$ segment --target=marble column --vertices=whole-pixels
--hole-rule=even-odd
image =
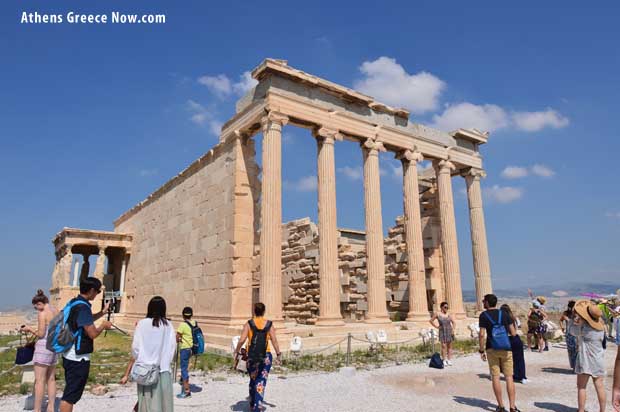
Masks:
[[[60,260],[58,276],[59,283],[58,286],[59,288],[66,287],[70,286],[71,278],[72,265],[73,257],[71,249],[72,245],[65,245],[65,253]]]
[[[80,274],[80,281],[88,277],[89,277],[90,267],[89,259],[90,255],[90,254],[85,253],[84,255],[83,253],[83,262]]]
[[[383,144],[373,139],[367,139],[362,145],[364,161],[364,187],[366,239],[367,269],[367,294],[368,308],[365,321],[369,323],[390,323],[386,305],[385,266],[382,218],[380,182],[379,151],[385,151]]]
[[[405,231],[408,261],[409,299],[409,310],[406,320],[413,321],[421,321],[430,319],[427,301],[425,267],[422,230],[417,163],[423,160],[422,154],[411,150],[407,150],[397,156],[402,161],[403,167],[403,183]]]
[[[281,229],[282,221],[281,176],[281,142],[282,128],[288,121],[288,117],[272,111],[261,120],[263,133],[262,152],[261,218],[260,247],[260,265],[261,271],[259,295],[260,301],[266,305],[266,316],[277,324],[283,322],[282,307],[282,291],[281,252],[282,238]]]
[[[466,316],[463,304],[458,248],[451,179],[451,173],[455,168],[454,164],[448,160],[436,161],[434,166],[436,171],[440,211],[441,231],[441,241],[445,282],[445,295],[451,311],[457,318],[461,319]]]
[[[342,139],[337,131],[321,128],[314,132],[317,139],[318,155],[317,173],[318,177],[318,219],[319,241],[319,282],[320,290],[319,317],[316,324],[322,326],[338,326],[344,324],[340,310],[340,284],[338,258],[338,243],[335,170],[335,161],[334,146],[335,140]]]
[[[74,268],[74,270],[72,282],[72,287],[77,287],[78,285],[78,281],[80,274],[79,270],[80,266],[79,261],[75,261]]]
[[[469,209],[470,225],[475,283],[477,309],[482,311],[482,300],[485,295],[492,293],[491,274],[484,217],[480,179],[485,176],[484,171],[477,169],[471,169],[465,175]]]
[[[104,246],[99,246],[98,256],[96,262],[96,264],[93,277],[99,278],[98,279],[103,282],[103,279],[105,267],[105,255],[106,247]]]
[[[129,256],[129,254],[125,253],[123,257],[122,265],[121,269],[120,280],[119,289],[121,298],[123,297],[125,288],[125,283],[126,271],[127,263]]]

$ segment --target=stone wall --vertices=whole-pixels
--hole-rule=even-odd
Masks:
[[[231,139],[219,144],[142,202],[115,221],[115,231],[133,234],[131,257],[127,270],[125,310],[128,316],[144,316],[149,299],[155,295],[163,295],[167,301],[169,315],[177,316],[185,305],[193,306],[196,317],[223,324],[244,322],[251,311],[251,278],[255,225],[254,212],[259,189],[257,165],[254,160],[254,148],[252,140]]]
[[[308,218],[287,222],[282,228],[282,291],[285,318],[304,324],[314,324],[318,318],[319,302],[318,235],[317,225]],[[338,245],[341,295],[341,312],[346,321],[361,321],[368,307],[366,299],[367,285],[365,242],[365,232],[343,229],[339,229]],[[384,239],[386,283],[386,305],[391,318],[395,320],[405,320],[408,310],[409,288],[404,223],[404,217],[398,216],[395,225],[388,230],[388,236]],[[429,310],[436,310],[444,295],[444,282],[441,263],[440,230],[436,206],[435,190],[432,186],[421,195],[423,236],[426,273],[426,285],[428,298],[430,299]],[[255,267],[254,282],[258,284],[260,267]]]

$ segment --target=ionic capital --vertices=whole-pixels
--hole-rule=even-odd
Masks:
[[[462,175],[465,177],[470,177],[476,180],[478,180],[486,177],[486,173],[484,170],[475,168],[471,168]]]
[[[397,153],[396,158],[404,162],[416,164],[419,162],[423,161],[424,159],[423,155],[419,152],[415,150],[408,149]]]
[[[289,119],[286,115],[273,110],[270,110],[266,115],[261,118],[261,123],[263,131],[266,131],[275,126],[281,129],[281,128],[288,123]]]
[[[377,140],[372,138],[368,138],[363,142],[362,147],[369,151],[370,156],[371,155],[376,155],[379,153],[377,152],[382,152],[386,151],[386,150],[382,142],[378,141]]]
[[[456,167],[450,160],[441,160],[435,162],[435,166],[437,169],[439,173],[450,173],[457,168]]]
[[[101,245],[98,246],[99,251],[98,252],[99,256],[105,255],[105,252],[107,248],[107,246]]]
[[[344,137],[336,130],[323,127],[313,129],[313,134],[315,138],[322,140],[324,144],[334,144],[335,140],[342,141]]]

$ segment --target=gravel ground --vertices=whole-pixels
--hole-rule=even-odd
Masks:
[[[455,359],[453,366],[443,370],[433,370],[422,364],[394,366],[366,371],[357,371],[351,376],[341,373],[309,373],[284,376],[274,371],[270,376],[266,392],[267,410],[276,412],[317,411],[419,411],[462,412],[488,410],[493,411],[495,407],[486,365],[476,354]],[[530,411],[576,412],[575,376],[567,369],[568,362],[564,346],[558,343],[547,353],[526,353],[526,359],[530,384],[517,386],[517,405],[523,412]],[[196,391],[190,399],[175,400],[175,412],[213,411],[247,411],[247,380],[242,376],[193,377]],[[75,412],[100,412],[102,407],[119,412],[130,411],[135,399],[135,389],[131,386],[124,388],[118,388],[103,396],[86,395],[75,408]],[[23,411],[24,396],[0,399],[0,410],[4,412]],[[612,369],[617,347],[611,344],[606,353],[608,398],[610,394]],[[591,384],[588,393],[588,411],[598,411],[594,389]]]

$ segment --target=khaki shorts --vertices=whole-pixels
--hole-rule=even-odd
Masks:
[[[513,362],[512,351],[502,350],[487,349],[487,359],[489,366],[490,373],[492,377],[500,376],[500,372],[505,376],[513,377]]]

